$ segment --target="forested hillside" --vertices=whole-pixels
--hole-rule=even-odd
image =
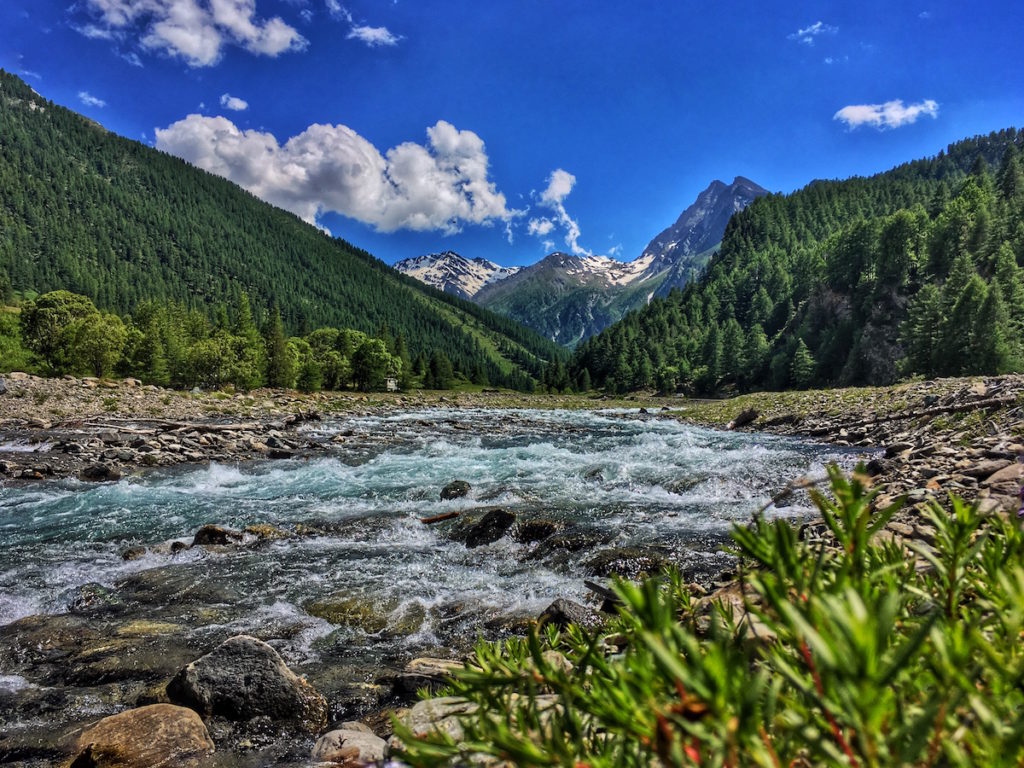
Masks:
[[[99,308],[126,315],[147,301],[174,301],[213,317],[219,305],[233,305],[243,291],[249,296],[256,319],[266,317],[273,304],[279,306],[286,333],[301,335],[324,325],[403,337],[412,358],[441,352],[464,373],[482,372],[491,383],[525,387],[560,350],[537,334],[468,302],[441,293],[401,275],[367,253],[265,203],[231,183],[136,142],[114,135],[88,119],[43,99],[19,79],[0,70],[0,282],[27,296],[63,289],[91,298]]]
[[[618,391],[651,387],[711,392],[734,386],[746,389],[891,382],[906,374],[951,375],[1015,372],[1024,368],[1024,290],[1021,266],[1024,261],[1024,178],[1021,155],[1024,133],[1013,128],[953,144],[935,157],[908,163],[874,177],[814,182],[793,194],[763,196],[730,220],[721,248],[698,281],[632,314],[578,348],[569,374]]]

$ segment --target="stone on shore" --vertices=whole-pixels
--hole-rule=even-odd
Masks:
[[[166,704],[153,704],[104,718],[81,734],[76,741],[75,756],[69,768],[168,768],[193,765],[201,758],[214,752],[214,744],[203,722],[197,713],[188,708]]]
[[[602,624],[602,618],[597,612],[577,602],[563,598],[557,599],[540,614],[538,621],[539,625],[552,624],[560,629],[564,629],[572,623],[584,628],[592,628]]]
[[[266,716],[275,721],[293,724],[315,734],[327,726],[327,703],[325,698],[308,683],[289,669],[275,649],[256,638],[240,635],[229,639],[213,651],[181,669],[166,687],[170,701],[190,707],[205,717],[215,715],[238,721],[245,721],[260,716]]]
[[[121,473],[114,467],[101,463],[96,463],[85,466],[80,472],[79,477],[82,481],[101,482],[116,481],[121,479]]]

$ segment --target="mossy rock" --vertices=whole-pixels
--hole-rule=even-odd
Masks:
[[[303,609],[311,615],[326,620],[334,625],[356,627],[369,634],[375,634],[382,631],[388,626],[390,614],[397,606],[397,601],[388,599],[381,603],[376,602],[371,598],[345,593],[339,593],[308,602]]]

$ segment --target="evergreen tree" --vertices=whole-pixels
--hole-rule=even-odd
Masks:
[[[815,362],[808,348],[803,339],[799,339],[791,360],[789,373],[792,385],[798,389],[805,389],[810,385],[814,377]]]
[[[444,390],[451,389],[454,385],[454,374],[451,363],[445,354],[439,351],[435,351],[430,358],[423,386],[428,389]]]
[[[266,370],[265,379],[267,386],[279,388],[288,388],[293,386],[295,378],[295,363],[284,332],[279,309],[275,304],[271,311],[264,328],[264,339],[266,351]]]
[[[974,370],[978,372],[1002,374],[1013,370],[1016,363],[1015,351],[1008,338],[1008,314],[1002,299],[1002,293],[998,282],[993,282],[988,288],[986,297],[979,310],[975,321],[976,325],[974,336],[976,348],[973,357]]]

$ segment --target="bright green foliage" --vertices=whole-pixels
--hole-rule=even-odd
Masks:
[[[935,529],[934,544],[914,543],[909,551],[879,535],[896,508],[871,512],[873,495],[856,474],[849,480],[834,466],[830,471],[832,497],[812,490],[811,496],[833,538],[832,547],[803,540],[790,523],[756,516],[750,525],[733,530],[743,588],[741,602],[698,605],[677,573],[638,584],[619,582],[620,616],[601,631],[532,631],[527,639],[479,645],[474,659],[456,677],[451,692],[477,703],[478,711],[463,718],[465,736],[460,744],[443,734],[413,735],[399,725],[396,732],[406,745],[401,759],[413,766],[458,765],[484,755],[524,766],[793,766],[1018,766],[1024,755],[1024,535],[1018,527],[997,517],[983,519],[976,508],[952,498],[948,510],[934,503],[925,517]]]
[[[636,363],[646,354],[658,370],[663,366],[678,371],[677,386],[687,392],[712,392],[730,384],[749,389],[801,386],[791,379],[789,367],[799,338],[817,363],[812,378],[801,385],[888,384],[907,374],[943,375],[992,373],[1024,369],[1021,270],[1024,259],[1024,189],[1019,148],[1024,144],[1024,133],[1013,128],[953,144],[935,157],[906,164],[873,177],[813,183],[791,194],[763,196],[731,218],[721,245],[699,279],[629,315],[576,348],[571,367],[573,375],[587,367],[594,384],[619,393],[642,386]],[[985,321],[977,319],[992,281],[999,282],[1007,317],[988,312]],[[989,329],[1006,340],[1006,355],[984,349]],[[734,321],[743,334],[746,360],[738,358]],[[760,338],[750,338],[759,325],[768,349],[761,349]],[[630,367],[617,364],[620,353]],[[991,319],[997,326],[978,326]],[[934,290],[943,297],[937,306]]]
[[[557,345],[504,317],[403,276],[372,256],[260,200],[230,182],[142,144],[119,137],[75,113],[43,99],[19,79],[0,70],[0,272],[18,294],[68,290],[88,297],[98,308],[126,317],[148,301],[180,304],[211,319],[215,328],[252,341],[253,318],[261,322],[272,305],[279,305],[285,334],[304,336],[319,327],[347,327],[369,334],[384,326],[403,337],[409,356],[441,350],[463,374],[481,366],[495,385],[527,388],[550,360],[566,355]],[[69,362],[44,357],[45,362],[65,370]]]
[[[70,343],[72,366],[75,370],[85,370],[97,377],[106,377],[113,373],[116,365],[121,359],[128,335],[127,328],[117,315],[93,313],[72,322],[65,331]]]
[[[40,356],[52,373],[59,374],[68,372],[72,368],[74,352],[74,333],[70,331],[76,322],[98,314],[97,309],[88,298],[65,291],[54,291],[27,303],[22,309],[20,318],[22,339],[26,346]]]
[[[388,352],[386,343],[382,339],[372,338],[363,342],[354,352],[352,358],[352,377],[356,387],[364,391],[384,389],[388,377],[398,375],[401,361],[394,357]]]

